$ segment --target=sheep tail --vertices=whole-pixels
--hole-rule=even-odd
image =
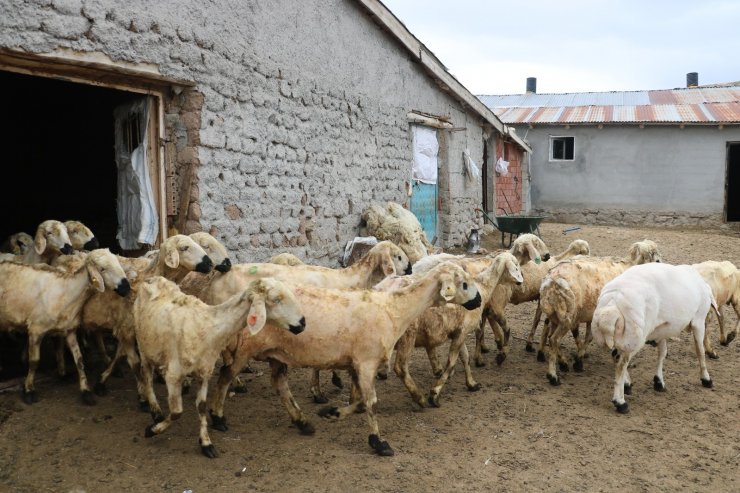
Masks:
[[[548,318],[553,319],[560,325],[566,325],[571,326],[575,319],[577,309],[575,295],[566,280],[560,278],[556,278],[542,287],[540,304],[543,312]]]
[[[620,340],[624,338],[625,332],[625,321],[623,315],[616,305],[609,304],[596,312],[594,315],[592,326],[592,334],[595,342],[599,345],[605,345],[610,349],[614,349],[615,345],[615,340]]]

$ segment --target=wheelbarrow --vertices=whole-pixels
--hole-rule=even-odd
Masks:
[[[514,215],[494,216],[493,218],[480,208],[475,210],[482,213],[485,219],[491,223],[495,228],[501,232],[501,244],[506,248],[510,247],[514,238],[521,234],[532,233],[540,237],[539,224],[546,216],[534,216]],[[508,245],[505,241],[505,234],[509,234]]]

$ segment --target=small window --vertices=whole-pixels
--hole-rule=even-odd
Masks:
[[[550,144],[550,161],[569,160],[574,160],[574,137],[551,137]]]

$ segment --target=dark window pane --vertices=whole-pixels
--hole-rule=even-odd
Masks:
[[[564,159],[569,160],[573,160],[574,158],[574,138],[572,137],[568,137],[564,139],[565,146]]]
[[[552,144],[552,159],[563,159],[564,153],[564,143],[563,139],[553,139]]]

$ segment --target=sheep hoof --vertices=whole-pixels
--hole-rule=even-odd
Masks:
[[[23,402],[30,405],[34,403],[38,402],[38,397],[37,393],[33,390],[29,391],[27,391],[24,389],[26,388],[22,389],[22,398]]]
[[[654,384],[654,390],[658,392],[665,392],[666,390],[664,383],[660,379],[657,375],[655,375],[653,380]]]
[[[506,353],[498,353],[496,357],[496,362],[498,366],[501,366],[506,359],[507,356]]]
[[[317,394],[313,396],[314,403],[321,404],[325,404],[329,402],[328,398],[323,394]]]
[[[331,381],[334,386],[340,389],[344,388],[343,387],[343,383],[339,375],[335,373],[332,373],[332,377]]]
[[[480,351],[485,354],[490,352],[490,348],[486,345],[485,344],[481,344],[480,347]]]
[[[226,421],[225,417],[221,416],[216,416],[211,411],[210,415],[211,419],[211,428],[220,431],[224,432],[228,431],[228,426],[226,425]]]
[[[736,332],[732,332],[727,335],[726,340],[724,345],[726,346],[730,344],[735,338],[736,336]]]
[[[525,351],[530,353],[534,353],[535,351],[535,350],[532,344],[528,342],[525,347]]]
[[[713,388],[713,383],[711,379],[703,379],[703,378],[701,379],[702,385],[703,387],[708,388]]]
[[[340,416],[339,409],[335,406],[328,406],[323,408],[318,411],[318,415],[325,418],[339,418]]]
[[[579,373],[584,371],[584,367],[583,360],[582,358],[578,358],[574,361],[573,368],[574,372],[579,372]]]
[[[380,370],[382,371],[378,371],[376,375],[376,379],[381,380],[387,380],[388,378],[388,373],[384,370]],[[340,383],[341,385],[341,381],[340,379]]]
[[[300,433],[304,435],[312,435],[315,433],[315,429],[313,425],[309,422],[307,421],[297,421],[299,422],[294,422],[295,426],[299,429]]]
[[[206,446],[201,445],[201,450],[202,454],[209,458],[217,458],[219,454],[218,453],[213,444],[210,444]]]
[[[104,396],[108,394],[108,390],[104,382],[98,382],[94,385],[93,389],[94,393],[99,396]]]
[[[232,389],[235,393],[244,394],[248,392],[248,390],[247,385],[242,383],[242,384],[234,386]]]
[[[85,405],[90,406],[96,405],[96,400],[93,393],[89,390],[83,390],[80,395],[82,403]]]
[[[625,383],[623,388],[624,394],[628,395],[632,395],[632,385],[627,383]]]
[[[618,360],[618,351],[616,348],[612,350],[611,355],[613,359]]]
[[[653,347],[657,347],[657,342],[653,340],[649,340],[645,343]]]
[[[433,407],[438,408],[440,407],[439,396],[437,395],[430,395],[427,400],[428,404]]]
[[[621,414],[625,414],[629,413],[629,407],[627,402],[620,404],[616,402],[614,402],[615,407],[617,412]]]
[[[388,443],[387,441],[381,441],[377,435],[371,434],[368,441],[370,446],[374,449],[377,454],[381,456],[394,456],[395,453]]]
[[[540,351],[537,352],[537,361],[540,362],[544,362],[547,360],[544,352],[540,350]]]
[[[467,386],[468,390],[472,392],[476,392],[480,390],[482,387],[480,383],[476,383],[473,385]]]
[[[157,424],[161,422],[165,419],[163,415],[159,414],[151,413],[151,416],[154,422],[154,424]]]
[[[252,366],[247,366],[241,370],[241,373],[255,373],[255,371],[250,367]]]
[[[554,386],[559,386],[561,382],[557,375],[554,376],[548,373],[547,376],[547,378],[550,384]]]
[[[711,359],[719,359],[719,355],[714,351],[712,351],[706,353],[707,357],[708,357]]]
[[[148,401],[144,400],[140,400],[138,405],[140,412],[150,413],[151,411]]]
[[[481,359],[476,359],[474,362],[476,367],[485,367],[486,365],[485,361],[484,361]]]
[[[146,438],[150,438],[156,435],[157,434],[153,431],[153,427],[157,424],[153,424],[148,426],[147,426],[145,430],[144,435]]]

